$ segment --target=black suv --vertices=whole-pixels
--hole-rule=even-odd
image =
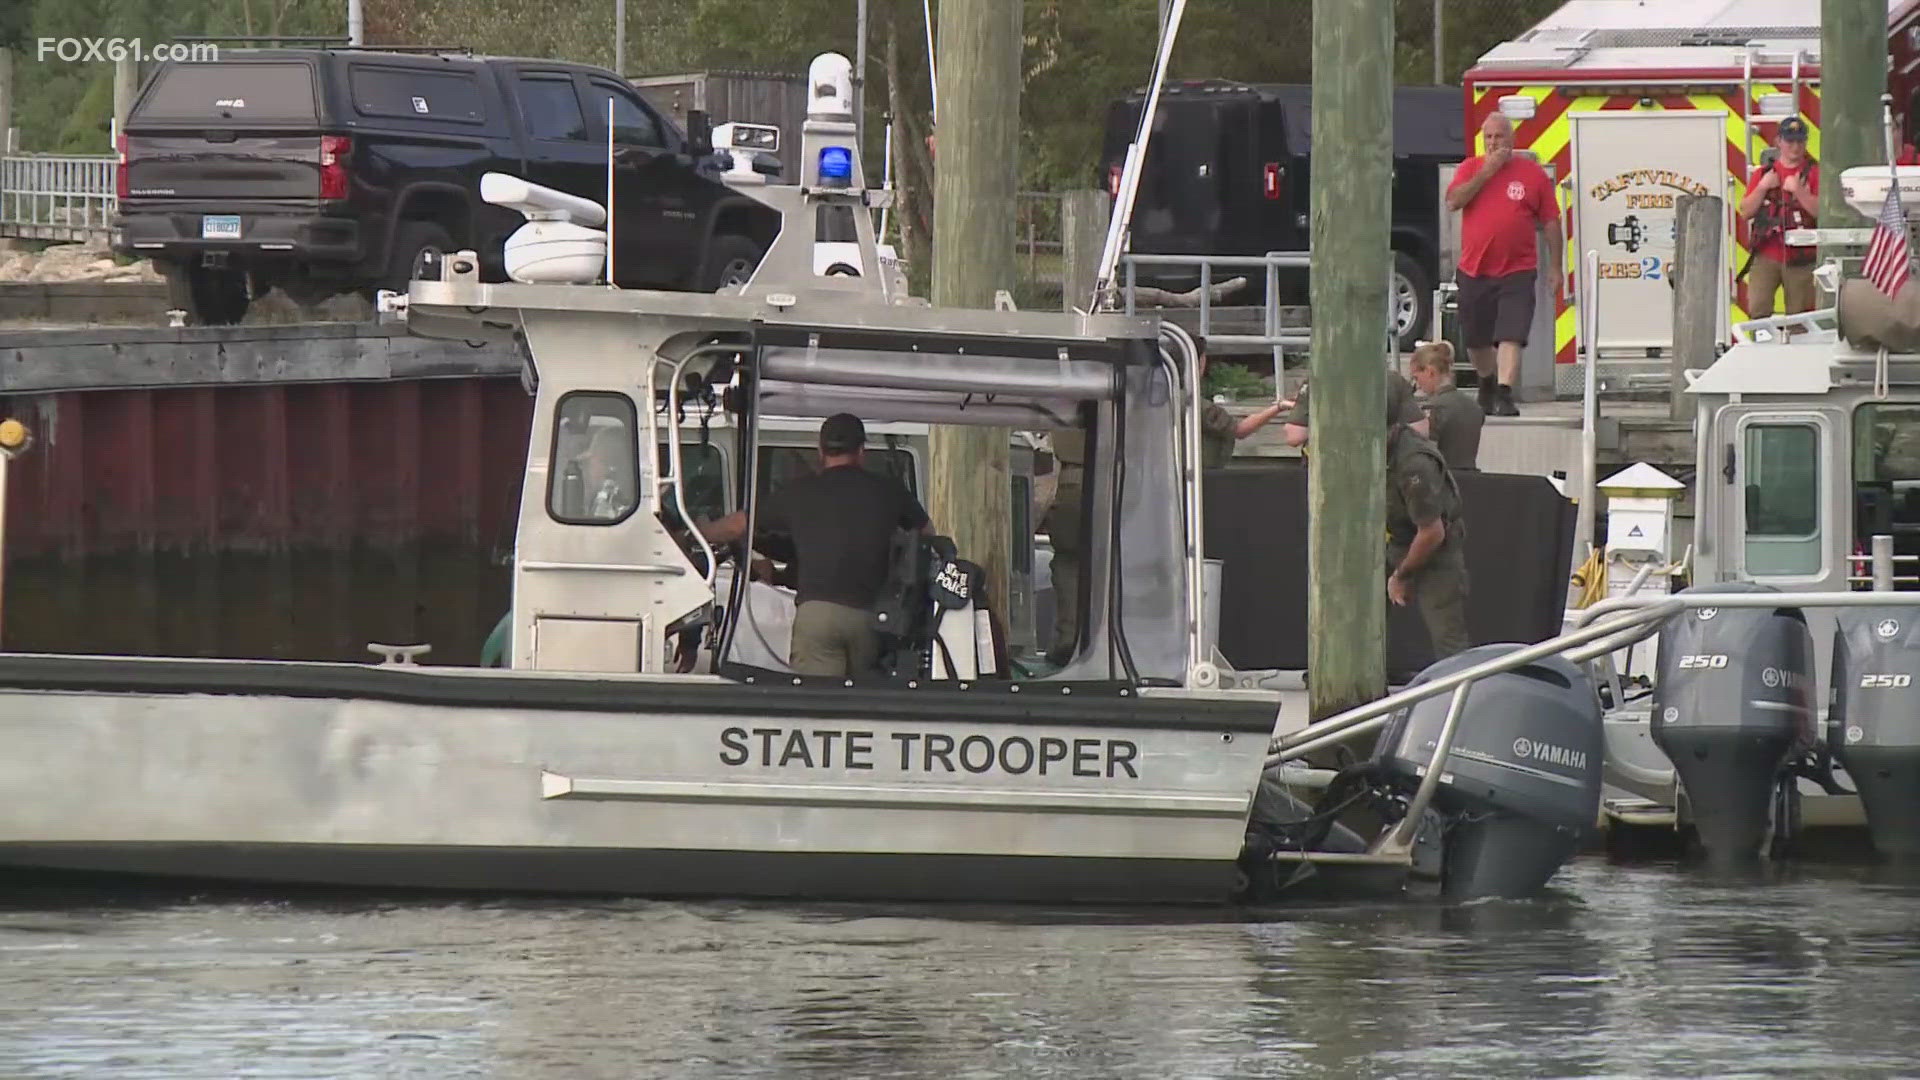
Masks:
[[[1258,255],[1310,249],[1311,86],[1205,80],[1168,85],[1164,91],[1135,202],[1130,249],[1137,253]],[[1394,260],[1393,319],[1403,352],[1428,333],[1438,265],[1442,213],[1439,166],[1461,161],[1466,153],[1463,100],[1457,87],[1397,87],[1393,107],[1393,183],[1390,231]],[[1100,177],[1115,194],[1127,146],[1136,135],[1144,100],[1142,92],[1110,104]],[[1196,268],[1142,266],[1137,270],[1141,282],[1185,289],[1197,284]],[[1282,270],[1279,275],[1283,302],[1306,303],[1308,272]],[[1215,269],[1214,281],[1244,274],[1253,284],[1239,303],[1256,302],[1265,288],[1258,271]]]
[[[709,291],[746,280],[780,228],[777,212],[724,186],[711,152],[649,106],[632,86],[607,69],[554,61],[344,49],[274,49],[226,52],[218,62],[171,62],[160,66],[138,95],[120,139],[118,251],[152,258],[170,283],[171,301],[204,325],[237,322],[252,299],[278,285],[297,303],[315,303],[341,293],[404,289],[422,255],[469,248],[478,251],[485,280],[501,281],[503,240],[524,221],[519,213],[480,200],[480,178],[488,171],[507,172],[602,203],[606,200],[609,107],[614,145],[614,259],[619,286]]]

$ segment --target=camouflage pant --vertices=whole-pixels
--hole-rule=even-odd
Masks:
[[[1409,583],[1413,601],[1418,607],[1432,643],[1435,661],[1463,652],[1472,645],[1467,623],[1466,608],[1469,591],[1469,579],[1463,559],[1441,555],[1413,575]],[[1398,565],[1400,552],[1389,561],[1388,572]]]

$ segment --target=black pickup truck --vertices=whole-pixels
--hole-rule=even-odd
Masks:
[[[486,280],[504,281],[503,240],[524,221],[519,213],[482,202],[479,181],[486,171],[506,172],[603,203],[606,198],[610,107],[614,148],[615,267],[622,286],[710,291],[748,278],[780,227],[777,213],[721,184],[710,147],[695,143],[612,71],[556,61],[346,49],[288,49],[226,51],[217,62],[170,62],[159,67],[137,95],[120,141],[118,251],[152,258],[169,281],[172,302],[201,324],[236,323],[253,300],[277,285],[297,302],[312,303],[343,293],[404,288],[422,254],[473,248]]]
[[[1164,88],[1135,203],[1130,248],[1135,253],[1260,255],[1272,251],[1306,251],[1310,246],[1311,86],[1210,81],[1170,83]],[[1395,328],[1404,351],[1427,332],[1438,269],[1442,207],[1438,167],[1465,157],[1464,108],[1458,87],[1401,87],[1395,91],[1391,241],[1395,256]],[[1145,94],[1139,92],[1109,106],[1100,181],[1116,194],[1126,150],[1138,129]],[[1185,289],[1197,284],[1197,269],[1142,267],[1138,271],[1141,282]],[[1305,303],[1307,273],[1281,271],[1282,302]],[[1254,272],[1250,288],[1227,302],[1259,302],[1263,278]],[[1215,281],[1244,272],[1215,272]]]

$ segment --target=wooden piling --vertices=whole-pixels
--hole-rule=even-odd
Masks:
[[[996,289],[1013,290],[1016,278],[1015,217],[1023,0],[942,0],[938,8],[938,61],[941,103],[937,140],[932,297],[934,305],[991,309]],[[930,431],[930,487],[928,509],[936,528],[953,537],[960,555],[984,567],[993,603],[1007,604],[1011,485],[1007,429],[940,425]]]
[[[1721,315],[1722,240],[1725,209],[1720,197],[1713,195],[1680,195],[1677,204],[1676,265],[1673,276],[1673,346],[1670,352],[1670,419],[1683,421],[1691,418],[1695,409],[1685,393],[1687,368],[1706,369],[1716,359]]]
[[[1839,179],[1844,168],[1886,162],[1881,96],[1886,90],[1888,62],[1887,7],[1884,0],[1821,0],[1820,115],[1818,157],[1821,174],[1818,224],[1823,228],[1865,228],[1872,224],[1847,205]],[[1847,251],[1822,247],[1820,260]]]
[[[1309,712],[1315,720],[1376,699],[1385,691],[1385,344],[1380,329],[1389,273],[1394,6],[1390,0],[1315,0],[1313,14],[1313,117],[1315,175],[1340,178],[1338,185],[1323,185],[1313,201],[1311,223],[1311,360],[1312,410],[1309,488]]]

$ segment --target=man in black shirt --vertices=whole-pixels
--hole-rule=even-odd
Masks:
[[[928,516],[914,496],[900,482],[865,469],[865,429],[858,417],[844,413],[827,418],[820,432],[820,471],[785,484],[760,507],[759,526],[764,532],[791,534],[797,571],[797,601],[789,663],[798,674],[845,676],[869,673],[878,661],[879,640],[871,625],[872,609],[887,578],[892,537],[897,529],[932,531]],[[746,513],[740,510],[700,526],[709,542],[732,543],[746,532]]]

